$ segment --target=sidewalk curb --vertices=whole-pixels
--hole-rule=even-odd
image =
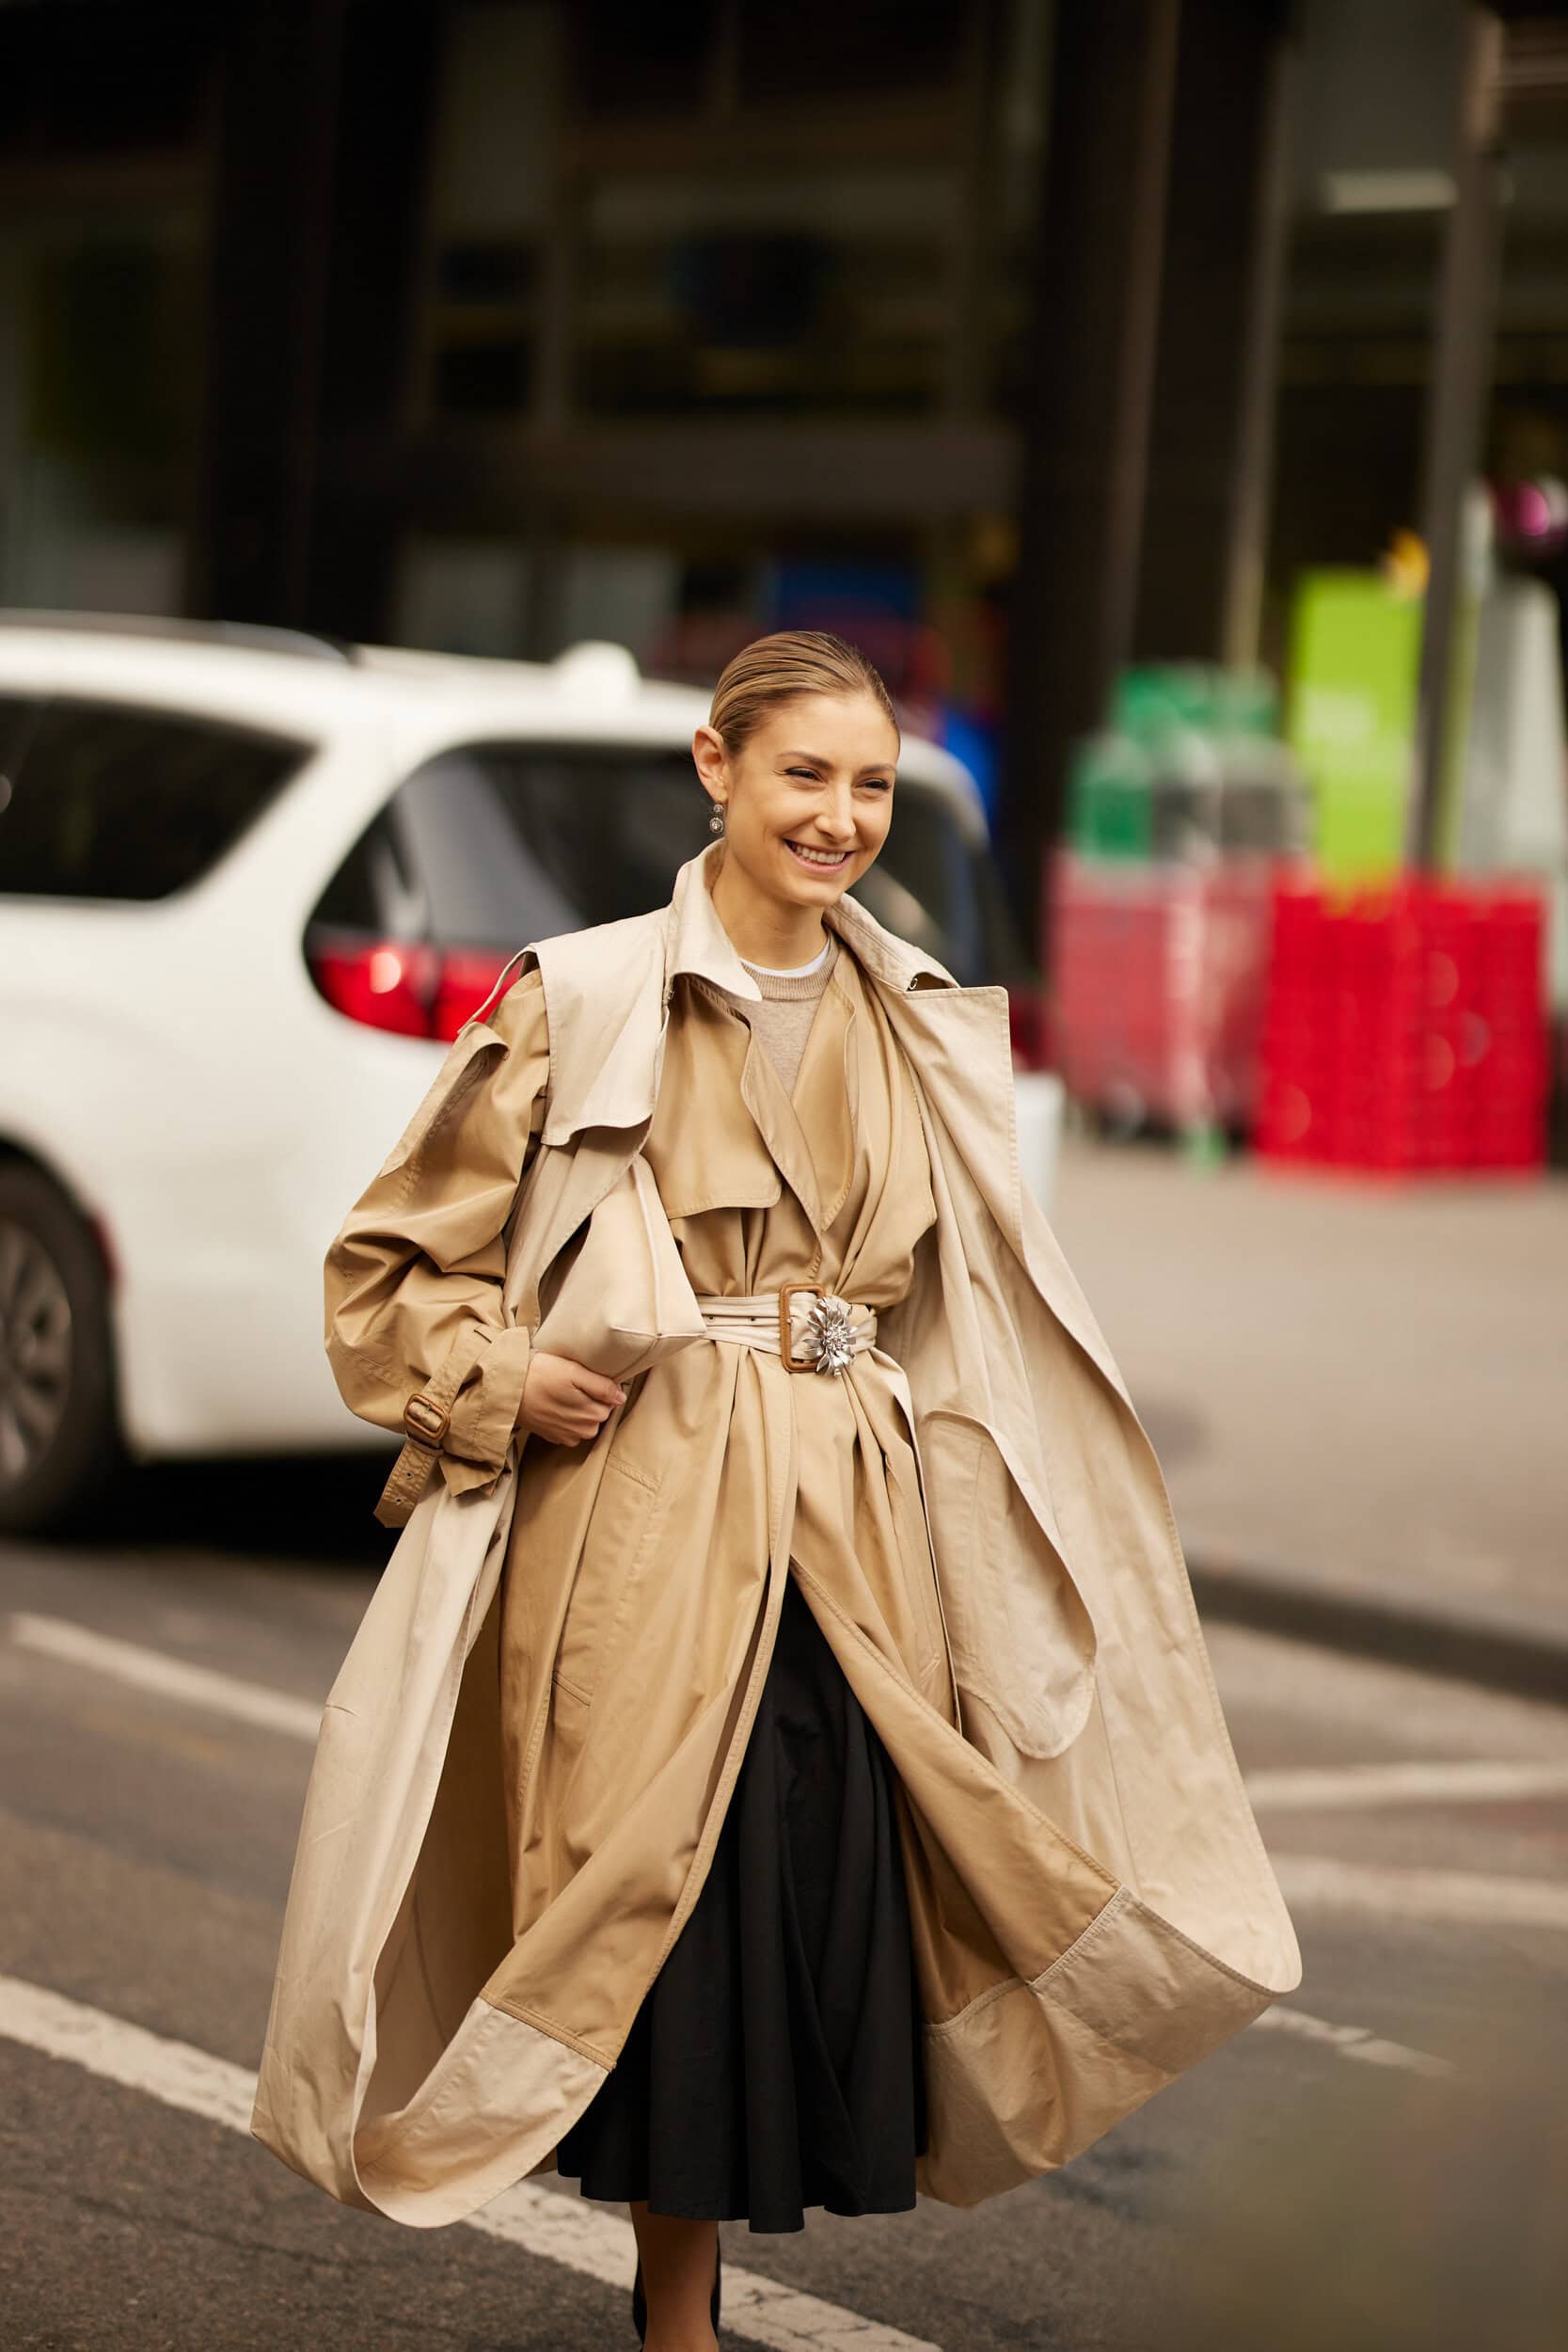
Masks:
[[[1412,1599],[1385,1586],[1348,1590],[1318,1577],[1271,1566],[1227,1562],[1213,1555],[1188,1563],[1189,1579],[1201,1615],[1414,1667],[1568,1707],[1568,1631],[1506,1614]]]

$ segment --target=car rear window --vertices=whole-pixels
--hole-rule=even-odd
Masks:
[[[186,714],[52,698],[32,703],[0,700],[0,894],[145,901],[162,898],[196,882],[237,841],[309,754],[308,744]]]
[[[316,910],[316,921],[453,944],[514,946],[527,940],[644,912],[666,901],[678,866],[708,842],[707,808],[688,751],[483,742],[445,753],[415,771],[344,863]],[[1024,966],[986,844],[970,839],[942,794],[905,779],[898,783],[894,822],[886,847],[854,891],[880,922],[945,963],[966,984],[1014,978]]]

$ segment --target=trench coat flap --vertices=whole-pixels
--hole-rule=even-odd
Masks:
[[[534,1346],[568,1357],[607,1376],[622,1380],[646,1369],[669,1353],[706,1339],[707,1332],[647,1161],[639,1153],[594,1211],[569,1251],[563,1278],[553,1281],[549,1307],[532,1334]]]

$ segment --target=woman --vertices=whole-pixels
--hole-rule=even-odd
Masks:
[[[657,2352],[714,2342],[718,2218],[798,2229],[808,2204],[846,2214],[979,2201],[1070,2157],[1300,1980],[1299,1952],[1229,1749],[1160,1470],[1107,1348],[1018,1170],[1004,993],[966,989],[845,895],[879,851],[892,820],[898,733],[876,672],[837,638],[796,631],[749,645],[724,671],[692,755],[723,838],[682,867],[669,907],[526,949],[523,974],[476,1016],[327,1255],[327,1355],[351,1406],[410,1438],[387,1492],[418,1504],[329,1699],[301,1834],[252,2128],[330,2193],[420,2227],[455,2219],[530,2171],[552,2169],[631,2207],[640,2257],[633,2307]],[[531,1344],[551,1267],[637,1152],[645,1157],[706,1334],[623,1385]]]
[[[847,2215],[913,2208],[915,2158],[926,2147],[920,2024],[892,1769],[793,1576],[748,1745],[702,1894],[645,1998],[613,2072],[557,2150],[557,2170],[580,2177],[585,2195],[629,2200],[647,2285],[650,2343],[705,2345],[719,2218],[748,2217],[752,2230],[800,2230],[807,2204]],[[836,638],[762,640],[728,665],[692,754],[724,843],[709,894],[721,926],[762,993],[753,1001],[693,975],[677,988],[657,1111],[645,1148],[696,1292],[753,1295],[794,1278],[822,1282],[880,1310],[907,1291],[912,1248],[935,1217],[916,1108],[888,1040],[861,1059],[860,1077],[891,1098],[852,1111],[845,1073],[850,1028],[873,1018],[851,956],[821,919],[880,852],[891,824],[900,737],[885,687],[870,664]],[[795,1500],[795,1544],[819,1571],[847,1543],[914,1663],[937,1599],[929,1552],[895,1512],[885,1447],[905,1454],[886,1378],[864,1363],[792,1393],[810,1420]],[[568,1446],[594,1438],[623,1393],[565,1359],[534,1354],[521,1392],[521,1426]],[[733,1457],[759,1440],[735,1345],[680,1356],[666,1368],[681,1421],[719,1432]],[[708,1090],[715,1066],[701,1029],[724,1030],[723,1071],[738,1076],[733,1141]],[[503,1618],[502,1667],[515,1649]]]

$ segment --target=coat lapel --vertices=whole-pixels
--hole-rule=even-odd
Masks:
[[[544,1143],[562,1147],[587,1128],[641,1128],[653,1116],[670,1003],[676,977],[682,971],[712,981],[741,997],[760,1002],[760,991],[729,941],[708,897],[716,843],[679,868],[670,904],[644,914],[531,943],[522,956],[537,963],[544,976],[551,1049],[550,1104],[543,1133]]]

